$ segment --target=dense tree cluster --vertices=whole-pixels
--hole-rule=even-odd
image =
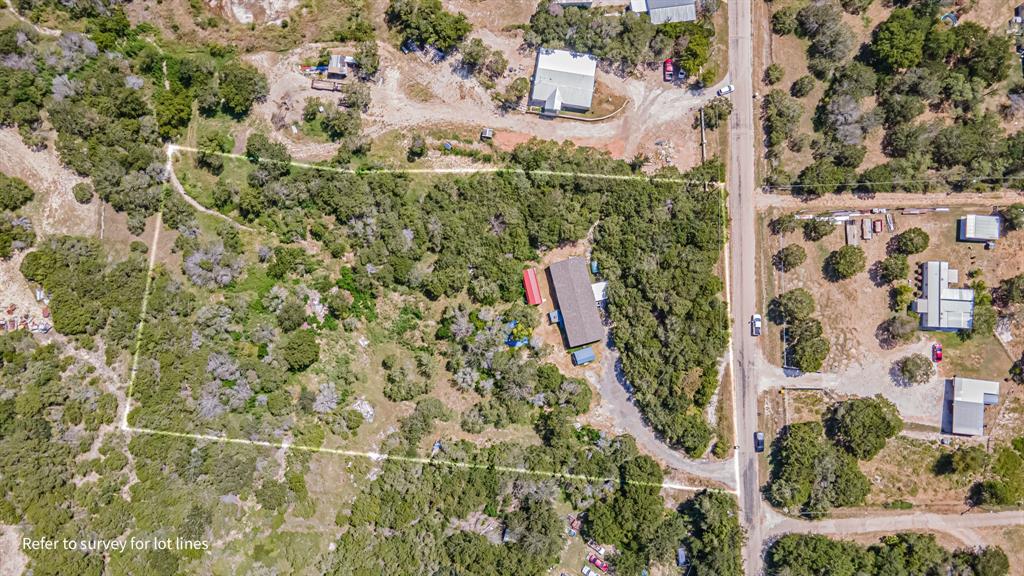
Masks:
[[[606,14],[601,10],[562,5],[546,0],[542,0],[531,18],[524,37],[526,44],[532,47],[565,48],[578,52],[589,53],[603,60],[609,61],[622,71],[630,72],[640,64],[671,57],[689,77],[701,79],[705,84],[712,82],[717,74],[708,64],[710,58],[714,33],[713,26],[695,22],[654,25],[646,14],[638,14],[628,10],[622,14]]]
[[[0,212],[5,211],[14,211],[19,209],[32,200],[34,196],[34,192],[23,180],[0,173]]]
[[[443,52],[447,52],[458,45],[468,35],[472,28],[466,17],[462,13],[453,14],[444,10],[440,0],[391,0],[386,12],[386,16],[390,26],[400,31],[405,41],[419,46],[432,45]]]
[[[111,351],[119,347],[127,348],[139,319],[140,305],[145,285],[146,265],[144,258],[137,254],[115,264],[108,264],[107,255],[96,240],[87,238],[59,236],[49,239],[35,250],[26,255],[21,264],[21,271],[27,280],[40,283],[48,293],[52,293],[50,306],[55,330],[66,335],[95,334],[106,328],[105,339]]]
[[[12,213],[32,200],[34,196],[33,190],[22,180],[0,173],[0,260],[10,258],[16,250],[23,250],[32,246],[35,240],[35,233],[29,218]]]
[[[773,299],[769,308],[769,319],[776,323],[785,325],[786,351],[789,365],[793,366],[804,372],[815,372],[820,370],[830,351],[830,344],[823,336],[823,330],[820,321],[813,317],[815,310],[815,303],[811,294],[805,288],[797,288],[786,292]]]
[[[771,479],[766,489],[766,496],[772,505],[813,518],[825,517],[832,508],[859,505],[870,491],[870,484],[858,467],[856,458],[829,441],[820,422],[803,422],[786,426],[773,445]]]
[[[951,552],[940,546],[933,534],[911,533],[899,533],[882,537],[878,543],[865,547],[849,541],[835,540],[820,535],[787,534],[773,543],[767,552],[768,573],[774,576],[794,575],[821,576],[880,576],[894,574],[936,575],[943,574],[956,574],[962,576],[1005,576],[1009,571],[1009,560],[1000,547],[991,546],[974,549],[961,549]]]
[[[972,503],[978,505],[1005,506],[1017,506],[1024,501],[1024,437],[1017,437],[1010,444],[997,447],[989,462],[987,478],[972,485],[969,498]]]

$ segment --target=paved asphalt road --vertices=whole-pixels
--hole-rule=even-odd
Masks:
[[[757,456],[753,448],[753,435],[757,428],[757,393],[756,356],[758,350],[749,328],[749,319],[755,311],[755,149],[751,17],[751,0],[731,0],[729,4],[729,70],[735,89],[732,96],[734,105],[730,120],[730,145],[727,187],[729,194],[730,232],[729,254],[730,292],[731,311],[733,316],[732,347],[737,452],[741,520],[747,531],[748,540],[743,553],[746,575],[755,576],[761,574],[763,530]]]

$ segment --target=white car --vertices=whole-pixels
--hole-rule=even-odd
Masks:
[[[582,571],[583,576],[599,576],[596,571],[595,571],[588,566],[583,566]]]
[[[722,88],[717,91],[718,96],[724,96],[732,93],[735,89],[734,85],[730,84]]]
[[[762,327],[762,318],[760,314],[754,314],[751,319],[751,332],[752,336],[757,337],[761,335]]]

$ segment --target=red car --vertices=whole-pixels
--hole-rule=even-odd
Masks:
[[[674,81],[674,67],[672,59],[670,58],[664,60],[663,65],[663,77],[664,81],[669,82]]]
[[[943,357],[943,350],[941,344],[935,343],[937,344],[933,344],[932,350],[933,360],[936,362],[941,362]]]
[[[609,568],[609,564],[594,554],[588,555],[588,561],[596,567],[605,572],[607,572]]]

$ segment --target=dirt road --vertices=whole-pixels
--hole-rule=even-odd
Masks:
[[[873,195],[831,194],[812,200],[807,200],[787,194],[760,194],[756,200],[757,208],[762,210],[774,207],[782,209],[803,210],[810,212],[844,208],[901,207],[920,207],[982,205],[1005,205],[1017,202],[1024,202],[1024,192],[1014,191],[1000,191],[996,192],[974,193],[969,192],[944,194],[938,193],[923,194],[907,193],[893,193]]]
[[[766,535],[772,537],[788,533],[820,534],[840,537],[855,534],[879,532],[891,533],[903,531],[922,531],[946,533],[960,539],[965,545],[974,546],[987,544],[983,538],[972,530],[983,528],[1024,525],[1024,511],[990,512],[972,512],[961,514],[909,513],[878,515],[877,512],[866,512],[864,516],[847,518],[812,521],[800,520],[787,517],[769,510]]]
[[[217,211],[209,209],[201,204],[189,195],[183,187],[177,177],[174,170],[173,163],[174,154],[178,151],[178,146],[172,144],[168,144],[165,151],[166,159],[166,169],[171,183],[176,192],[182,196],[188,204],[198,211],[218,218],[228,222],[241,229],[251,232],[255,231],[254,230]]]
[[[641,451],[653,457],[660,462],[672,468],[718,482],[732,489],[736,489],[735,474],[735,464],[732,459],[726,460],[691,459],[682,453],[673,449],[663,442],[647,424],[623,384],[625,380],[618,367],[618,354],[610,349],[603,360],[603,370],[599,375],[589,371],[586,376],[598,390],[601,396],[601,404],[597,410],[610,417],[616,432],[629,434],[634,437]]]

